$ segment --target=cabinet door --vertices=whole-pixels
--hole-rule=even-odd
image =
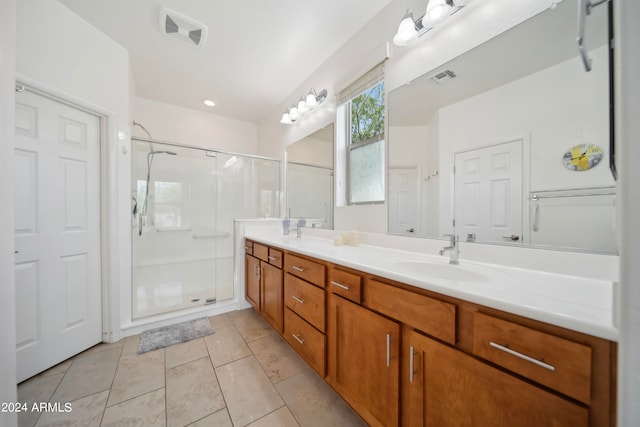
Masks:
[[[433,427],[456,426],[491,427],[511,426],[526,427],[575,427],[588,426],[589,420],[588,409],[555,395],[486,364],[458,350],[447,346],[414,331],[404,334],[403,388],[403,424],[409,426],[429,426]]]
[[[250,255],[245,255],[245,295],[246,299],[256,310],[260,311],[260,261],[256,258]]]
[[[328,308],[329,375],[328,380],[336,390],[371,426],[398,426],[399,417],[399,343],[400,327],[397,323],[334,294],[330,294]]]
[[[262,314],[271,325],[279,334],[283,334],[283,274],[282,270],[268,263],[261,262],[262,288],[261,296],[262,298],[261,303]]]

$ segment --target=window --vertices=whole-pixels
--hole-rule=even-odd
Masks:
[[[345,176],[347,183],[344,187],[346,194],[346,204],[355,204],[385,202],[385,164],[384,155],[385,151],[384,142],[385,129],[384,80],[384,64],[381,63],[338,94],[339,102],[338,114],[343,116],[343,120],[337,119],[336,124],[343,127],[342,132],[338,130],[338,135],[343,135],[344,141],[337,148],[343,151],[346,172]]]

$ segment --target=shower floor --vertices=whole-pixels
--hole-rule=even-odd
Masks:
[[[233,298],[232,261],[224,259],[206,259],[206,260],[172,263],[166,263],[161,265],[133,266],[132,318],[137,319],[150,316],[205,305],[208,299],[219,301]],[[230,275],[225,275],[225,270],[229,270]]]

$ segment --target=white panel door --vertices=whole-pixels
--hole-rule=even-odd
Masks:
[[[474,235],[477,240],[483,242],[523,242],[522,191],[522,140],[510,142],[455,154],[455,229],[461,240],[466,240],[469,233]]]
[[[389,233],[410,236],[415,236],[419,234],[418,225],[418,204],[419,200],[418,193],[418,175],[416,167],[412,168],[389,168]]]
[[[15,188],[16,307],[18,383],[102,341],[100,241],[100,121],[98,117],[29,92],[16,93]]]

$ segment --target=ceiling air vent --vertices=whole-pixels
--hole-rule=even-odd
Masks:
[[[160,21],[161,31],[166,34],[185,43],[199,47],[203,46],[207,37],[207,26],[195,20],[168,8],[162,7],[160,10]]]
[[[450,70],[446,70],[436,74],[431,77],[432,78],[430,79],[439,84],[443,84],[455,78],[456,78],[456,73]]]

